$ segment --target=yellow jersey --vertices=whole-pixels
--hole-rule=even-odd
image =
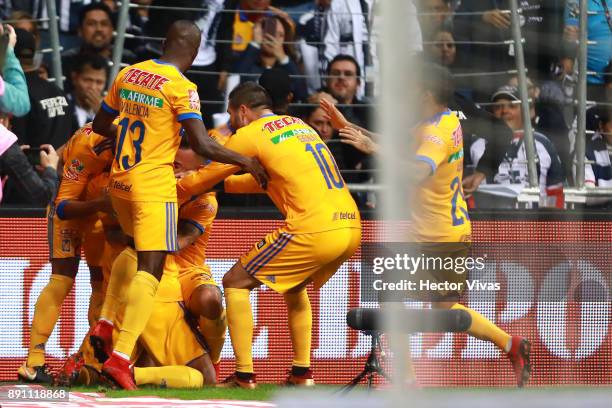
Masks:
[[[110,188],[111,194],[127,200],[136,201],[171,202],[176,201],[176,182],[173,170],[173,162],[180,143],[181,121],[192,118],[201,119],[199,98],[196,85],[189,81],[174,65],[158,60],[148,60],[125,68],[119,72],[102,104],[102,108],[108,112],[119,117],[115,159],[112,166]]]
[[[417,129],[417,144],[416,159],[424,162],[431,166],[432,175],[423,182],[415,191],[411,209],[413,213],[412,219],[415,230],[415,238],[417,242],[462,242],[471,240],[471,224],[462,188],[463,166],[463,137],[460,123],[456,115],[447,110],[422,123]]]
[[[256,157],[267,171],[270,177],[266,193],[285,217],[284,230],[293,234],[320,232],[349,227],[361,228],[360,216],[356,205],[338,169],[332,154],[316,132],[299,118],[269,114],[234,132],[224,146],[246,156]],[[177,186],[179,198],[185,198],[208,190],[218,182],[240,170],[237,166],[215,163],[181,179]]]
[[[216,216],[218,207],[217,201],[215,193],[207,193],[195,197],[183,205],[179,210],[179,221],[187,222],[196,227],[202,234],[190,245],[184,248],[179,252],[175,254],[175,260],[181,275],[203,266],[206,258],[206,250],[211,232],[213,222]]]
[[[63,165],[62,179],[60,184],[58,193],[55,200],[55,204],[58,205],[63,201],[68,200],[81,200],[85,198],[86,189],[89,182],[95,177],[110,167],[113,158],[112,143],[106,138],[93,132],[90,122],[78,129],[65,145],[62,153]]]

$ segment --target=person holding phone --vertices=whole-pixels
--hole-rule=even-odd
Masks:
[[[293,47],[294,31],[287,21],[276,15],[265,17],[256,23],[253,30],[253,38],[237,63],[235,70],[241,74],[241,82],[256,81],[259,75],[263,73],[266,69],[277,68],[283,69],[292,77],[291,81],[294,100],[298,101],[305,100],[307,96],[306,84],[303,78],[296,78],[300,73],[297,66]]]
[[[6,186],[10,194],[5,197],[4,203],[19,204],[28,204],[43,207],[54,197],[57,191],[59,182],[57,171],[59,157],[52,145],[43,145],[36,149],[32,149],[26,145],[20,147],[17,143],[17,137],[3,125],[0,125],[0,179],[2,187]],[[0,189],[0,202],[3,202],[2,189]]]

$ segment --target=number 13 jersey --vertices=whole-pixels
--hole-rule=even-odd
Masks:
[[[180,141],[181,121],[192,118],[201,120],[200,103],[196,86],[182,75],[176,66],[159,60],[148,60],[125,68],[120,71],[102,105],[104,110],[119,117],[115,158],[112,167],[109,188],[112,195],[132,201],[169,202],[176,201],[176,182],[173,170],[173,164]]]
[[[463,164],[463,140],[461,126],[456,115],[448,110],[423,122],[417,129],[417,144],[416,159],[424,162],[431,166],[431,174],[415,191],[412,202],[412,220],[414,224],[415,241],[420,242],[462,242],[471,240],[471,225],[462,188]]]

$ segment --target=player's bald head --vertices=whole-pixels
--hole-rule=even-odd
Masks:
[[[201,33],[199,28],[194,22],[187,20],[178,20],[171,24],[167,32],[164,44],[164,54],[172,54],[174,57],[180,55],[191,58],[188,65],[190,65],[197,54],[200,45],[201,37]]]

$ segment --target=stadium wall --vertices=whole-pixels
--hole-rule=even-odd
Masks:
[[[566,245],[570,247],[575,243],[587,243],[594,248],[608,248],[612,234],[612,221],[608,215],[559,219],[550,213],[540,216],[514,213],[501,222],[499,215],[483,215],[473,222],[474,241],[500,243],[507,248],[505,261],[491,267],[501,277],[502,290],[485,299],[467,297],[463,300],[513,334],[523,334],[531,340],[534,370],[531,385],[587,384],[594,385],[612,384],[612,342],[609,335],[611,314],[610,301],[591,301],[569,296],[551,300],[543,295],[543,290],[558,278],[552,272],[556,266],[546,254],[548,245]],[[15,380],[17,367],[25,359],[34,304],[50,273],[44,218],[13,218],[0,218],[0,381]],[[369,338],[346,327],[345,313],[353,307],[376,305],[360,303],[359,258],[357,254],[317,293],[310,289],[313,313],[313,363],[317,381],[323,383],[345,383],[360,371],[369,348]],[[412,335],[412,351],[420,384],[426,386],[511,386],[515,384],[509,362],[494,347],[461,334]],[[286,311],[281,297],[264,288],[253,293],[251,300],[255,314],[254,353],[256,371],[260,382],[282,382],[291,363],[291,347],[286,325]],[[277,220],[222,219],[215,222],[208,252],[209,261],[217,282],[241,254],[268,232],[282,224]],[[87,266],[82,262],[74,288],[67,300],[58,325],[47,345],[48,361],[55,368],[63,358],[76,351],[87,329],[87,308],[90,290]],[[610,293],[610,252],[601,255],[598,251],[584,251],[566,263],[578,273],[586,267],[604,289],[605,297]],[[512,280],[509,274],[517,272],[527,276],[525,289],[535,294],[530,300],[512,301],[505,297],[505,287]],[[384,241],[384,226],[378,221],[364,221],[363,242]],[[222,374],[228,374],[234,365],[229,338],[223,351]],[[542,257],[525,256],[520,251],[527,244],[539,248]]]

